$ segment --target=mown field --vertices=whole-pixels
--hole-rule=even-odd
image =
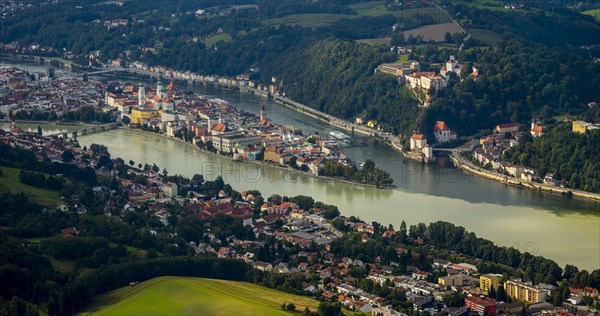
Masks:
[[[407,39],[410,33],[414,36],[422,35],[424,40],[427,41],[432,40],[436,42],[441,42],[445,41],[445,36],[446,32],[450,32],[450,34],[458,33],[462,32],[460,28],[454,23],[444,23],[442,24],[427,25],[404,31],[403,33]]]
[[[124,287],[98,296],[94,301],[81,315],[290,315],[291,313],[281,309],[281,303],[293,303],[298,311],[303,311],[307,307],[314,311],[317,309],[319,302],[310,298],[285,293],[244,282],[186,277],[159,277],[141,283],[137,285]]]
[[[19,179],[19,169],[7,167],[0,167],[1,172],[0,177],[0,193],[10,193],[15,194],[21,192],[25,193],[31,200],[42,205],[54,208],[60,203],[60,196],[59,192],[35,187],[21,183]]]
[[[451,21],[444,12],[436,7],[431,5],[427,6],[397,10],[387,10],[384,1],[374,1],[370,2],[365,2],[347,6],[356,11],[359,16],[372,16],[391,15],[406,19],[411,18],[417,15],[425,15],[433,17],[434,21],[437,23],[443,23]]]
[[[497,0],[453,0],[454,3],[466,5],[476,7],[480,9],[484,9],[502,11],[508,11],[511,9],[505,9],[504,7],[505,3],[502,2]],[[440,3],[442,2],[438,0],[436,2]]]
[[[487,30],[483,29],[469,29],[468,31],[471,35],[473,39],[481,41],[489,45],[494,46],[498,44],[502,39],[501,35],[492,31]]]
[[[341,14],[319,13],[308,13],[306,14],[294,14],[285,16],[278,18],[269,19],[262,22],[265,25],[289,25],[306,27],[311,28],[316,28],[324,26],[335,23],[342,19],[352,19],[360,16],[355,15]]]
[[[589,15],[594,17],[598,20],[600,20],[600,9],[593,9],[595,10],[590,10],[582,12],[584,14]]]

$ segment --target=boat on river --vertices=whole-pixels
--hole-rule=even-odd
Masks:
[[[328,134],[333,137],[341,141],[348,143],[352,143],[352,139],[351,136],[350,136],[338,131],[332,131]]]

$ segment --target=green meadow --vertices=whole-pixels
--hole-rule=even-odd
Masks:
[[[24,193],[33,201],[42,205],[50,207],[56,207],[60,202],[60,195],[58,191],[43,189],[23,184],[19,179],[19,169],[7,167],[0,167],[1,172],[0,177],[0,193],[10,193],[15,194],[20,192]]]
[[[584,14],[589,15],[594,17],[598,20],[600,20],[600,9],[592,9],[594,10],[590,10],[582,12]]]
[[[281,310],[282,303],[292,303],[296,306],[296,310],[302,312],[307,306],[314,312],[317,308],[319,302],[311,298],[289,294],[259,286],[251,283],[211,279],[184,277],[159,277],[131,286],[124,287],[98,296],[88,308],[83,311],[80,315],[289,315],[294,313]]]
[[[203,41],[206,46],[206,47],[210,47],[219,42],[228,42],[232,40],[232,36],[230,34],[226,33],[221,33],[207,38]]]

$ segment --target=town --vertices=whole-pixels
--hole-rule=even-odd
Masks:
[[[197,148],[215,152],[237,161],[262,162],[274,166],[286,167],[316,176],[324,176],[353,181],[360,184],[391,187],[393,182],[386,172],[375,167],[368,170],[362,168],[363,162],[352,161],[344,152],[342,144],[352,141],[349,135],[332,131],[329,135],[316,133],[304,136],[300,129],[289,125],[276,125],[269,119],[263,105],[259,116],[245,111],[239,111],[224,100],[212,99],[180,91],[172,81],[167,86],[159,80],[155,88],[129,84],[110,88],[113,92],[106,91],[109,87],[99,82],[70,78],[50,80],[54,75],[50,74],[42,80],[33,80],[22,70],[10,68],[0,72],[2,105],[2,112],[13,119],[69,120],[109,122],[113,120],[119,120],[128,127],[154,132],[192,144]],[[352,170],[351,174],[335,172],[335,168]],[[367,177],[371,172],[376,177]]]
[[[103,201],[100,215],[122,221],[134,214],[146,213],[155,219],[153,227],[147,228],[149,234],[175,243],[182,237],[186,243],[178,245],[197,256],[206,256],[243,261],[265,274],[287,275],[301,280],[293,290],[326,302],[338,302],[348,309],[380,315],[402,315],[407,311],[464,315],[592,315],[587,306],[600,302],[598,290],[588,285],[562,281],[570,287],[556,286],[563,273],[549,272],[545,278],[542,269],[535,274],[492,264],[486,260],[460,255],[450,255],[444,250],[436,250],[434,236],[446,223],[434,223],[428,228],[419,225],[407,227],[403,222],[399,230],[375,222],[366,223],[355,217],[342,217],[335,206],[323,204],[305,196],[285,197],[274,195],[265,200],[257,191],[236,192],[220,180],[204,181],[199,174],[191,179],[161,173],[158,166],[140,165],[110,157],[106,147],[94,144],[88,148],[81,148],[76,140],[54,136],[42,136],[35,132],[25,132],[16,127],[9,131],[0,130],[0,141],[11,156],[13,150],[32,151],[37,161],[55,164],[58,169],[71,164],[82,170],[93,170],[96,177],[106,179],[90,189],[94,198]],[[80,197],[65,195],[55,211],[86,216],[90,212]],[[66,227],[59,232],[66,238],[84,238],[89,227]],[[196,222],[204,223],[201,235],[177,227]],[[28,171],[29,177],[22,175],[22,181],[32,181],[36,172]],[[451,262],[451,256],[465,261]],[[235,221],[222,221],[229,216]]]

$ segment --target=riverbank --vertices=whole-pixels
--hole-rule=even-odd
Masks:
[[[249,87],[243,87],[224,83],[216,81],[211,81],[179,78],[171,76],[172,79],[178,80],[192,84],[198,83],[205,85],[210,85],[219,88],[238,91],[241,93],[249,93],[272,100],[303,115],[309,116],[330,125],[341,129],[348,130],[384,140],[385,143],[398,151],[406,158],[421,162],[423,161],[417,157],[413,157],[405,152],[402,148],[400,137],[393,135],[389,135],[342,119],[336,118],[330,115],[285,97],[270,95],[268,92]],[[457,168],[480,175],[485,178],[491,179],[508,185],[551,193],[558,193],[568,196],[574,196],[594,201],[600,201],[600,197],[593,193],[562,188],[546,186],[537,184],[522,183],[517,180],[510,180],[503,176],[498,174],[491,174],[483,173],[474,168],[468,168],[459,164],[455,164]],[[123,69],[117,69],[107,68],[122,76],[126,73],[147,78],[157,78],[164,74],[153,72],[122,68]],[[353,184],[368,185],[341,179],[329,178],[335,181],[346,181]],[[44,59],[53,61],[57,58],[46,58]],[[20,58],[27,60],[22,54]],[[283,168],[287,170],[295,170],[290,168]],[[62,62],[66,62],[63,60],[56,60]]]
[[[50,121],[28,120],[15,120],[13,121],[17,124],[21,123],[24,124],[32,124],[47,125],[51,125],[62,126],[60,125],[69,126],[94,126],[98,124],[89,123],[78,121],[69,122],[59,121]],[[1,120],[0,121],[11,123],[14,122],[8,118],[5,118]],[[97,123],[100,124],[105,124],[103,123]]]
[[[489,171],[479,168],[479,169],[472,165],[456,156],[456,152],[454,152],[450,157],[454,165],[458,168],[464,171],[475,174],[482,177],[502,183],[506,185],[540,191],[552,194],[559,194],[566,197],[572,196],[572,197],[589,200],[600,202],[600,194],[566,188],[544,185],[546,184],[527,182],[516,179],[510,176],[502,175],[498,173]]]
[[[169,137],[160,133],[151,132],[133,128],[123,128],[130,131],[134,131],[138,133],[156,135],[166,139],[176,141],[185,145],[197,151],[229,160],[233,162],[245,163],[275,168],[286,171],[312,177],[316,179],[321,179],[366,187],[391,190],[397,187],[395,186],[379,186],[372,184],[357,182],[349,180],[326,176],[320,176],[298,170],[293,168],[260,161],[236,160],[231,157],[213,152],[199,147],[180,139]]]

